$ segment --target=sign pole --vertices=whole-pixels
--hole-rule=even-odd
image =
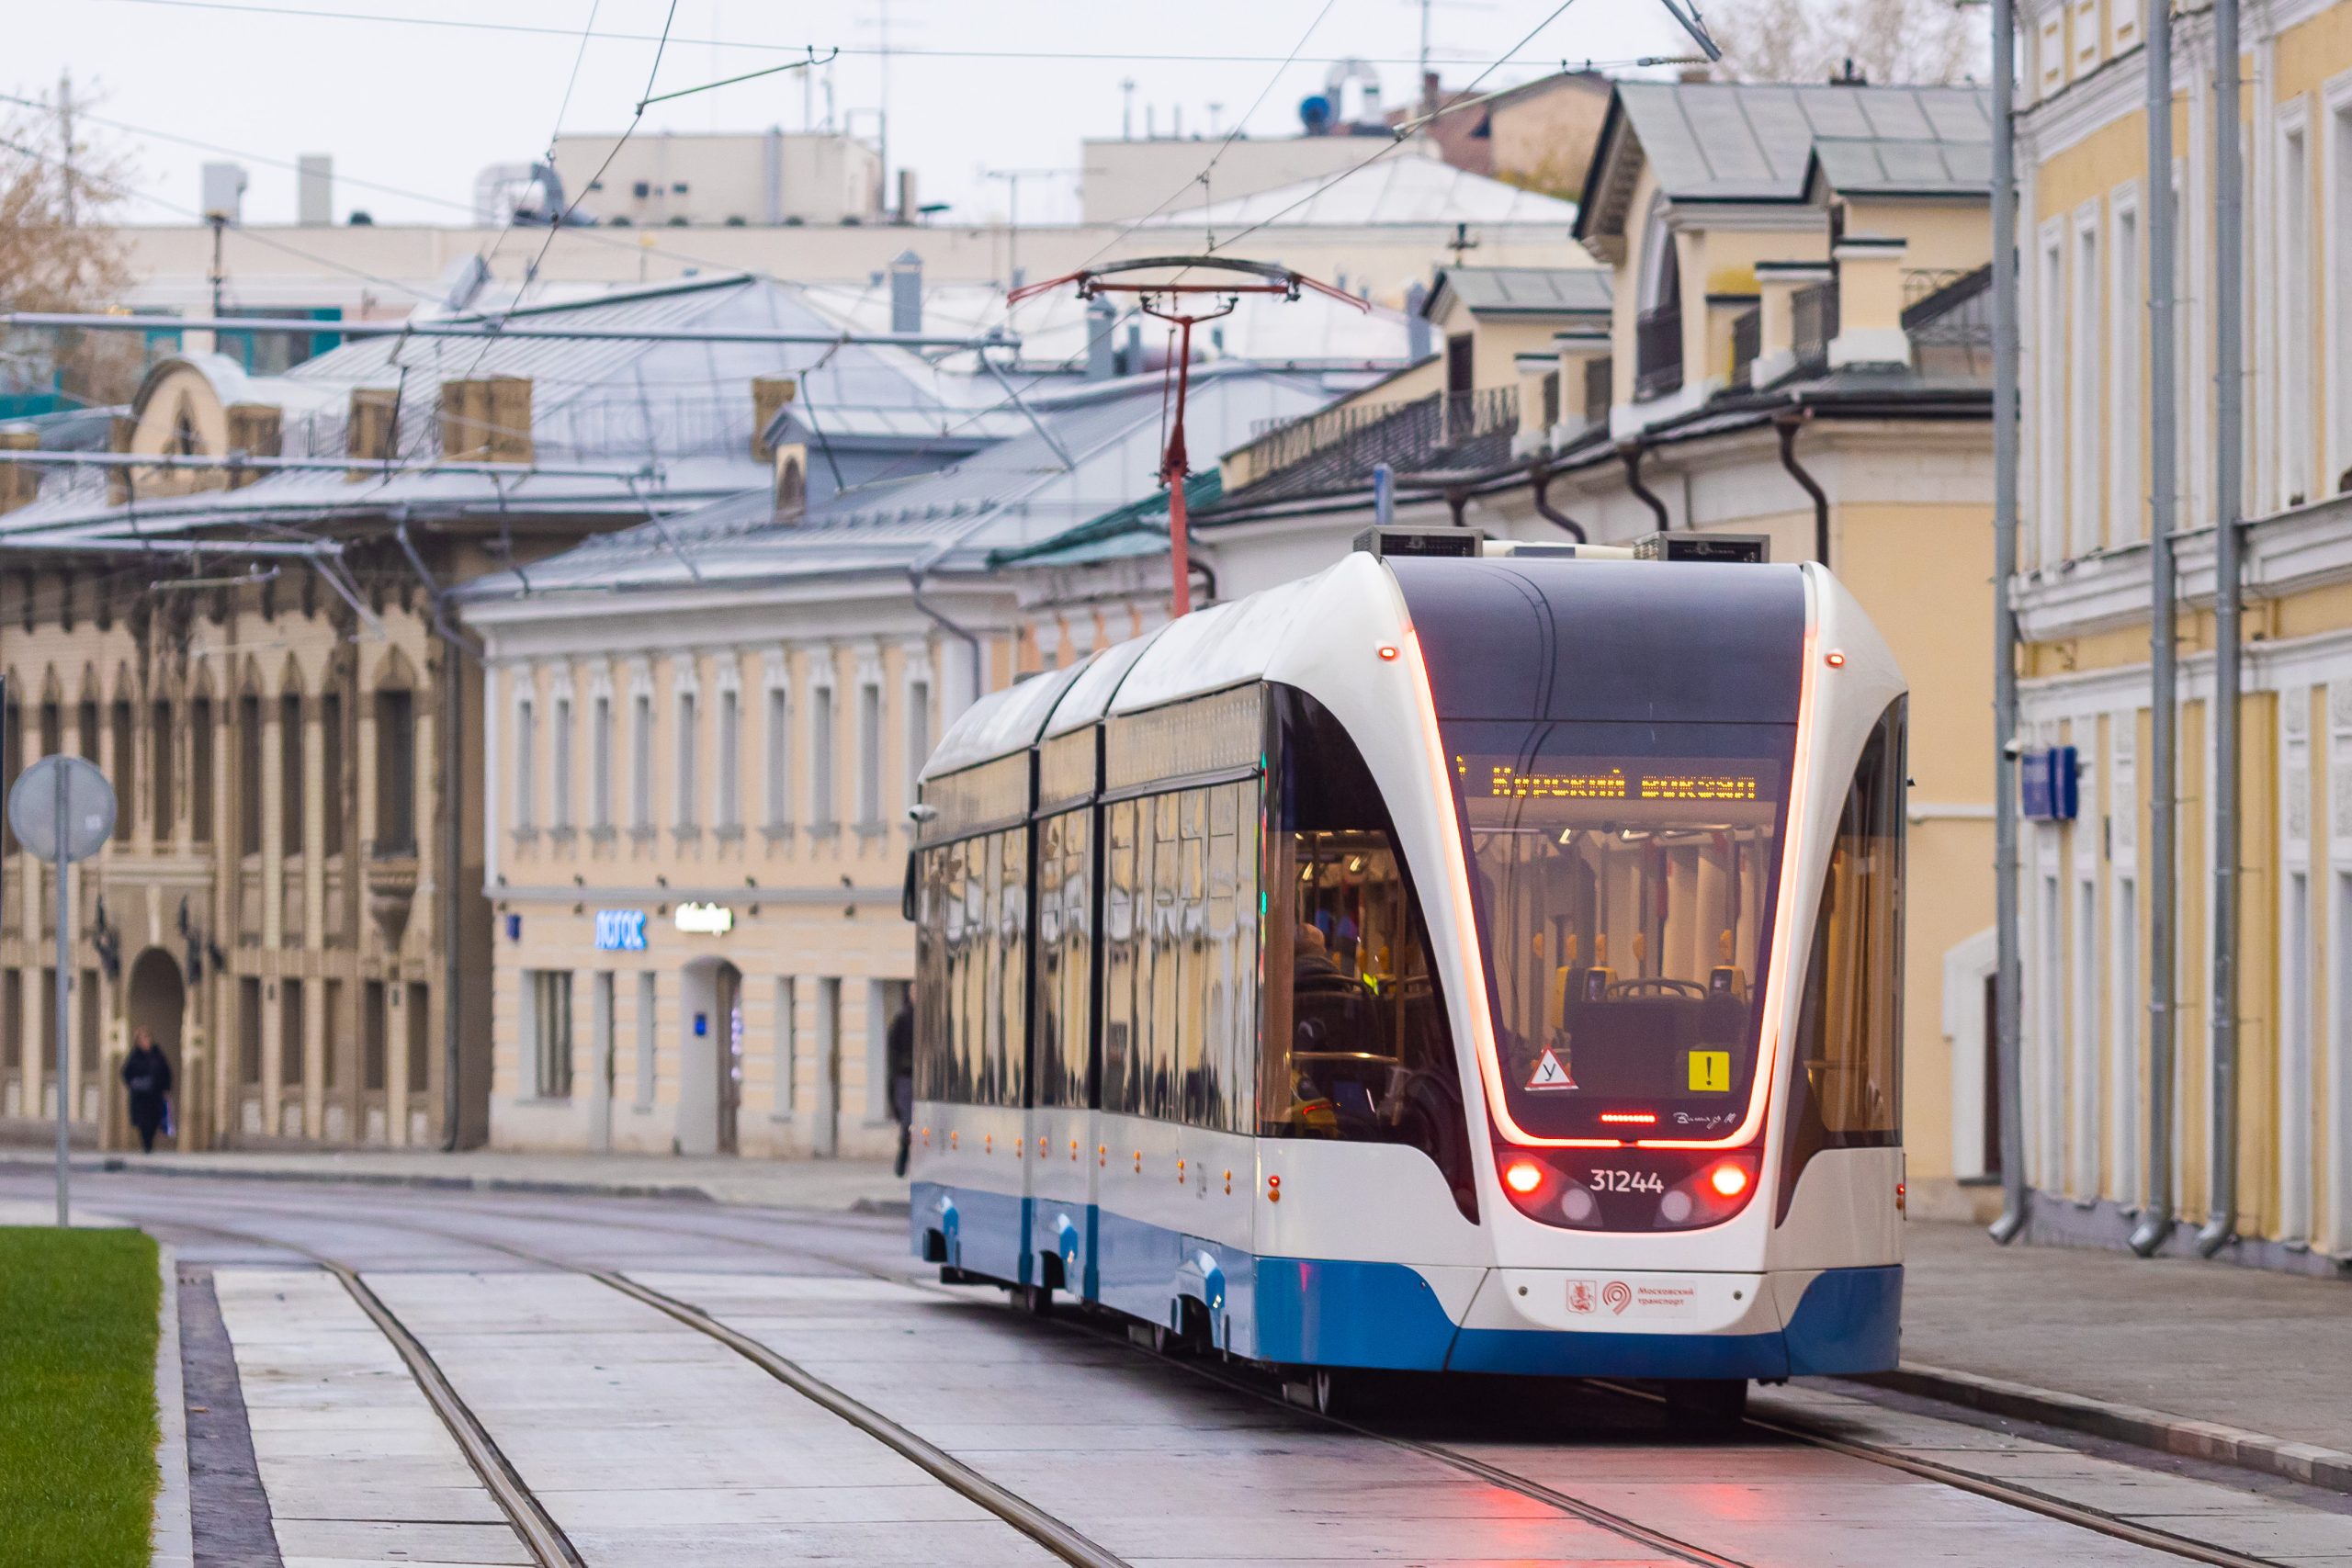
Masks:
[[[70,1024],[68,880],[70,862],[62,852],[56,862],[55,946],[56,950],[55,1064],[57,1149],[56,1156],[56,1203],[58,1226],[64,1229],[70,1223],[69,1182],[69,1086],[68,1082]],[[68,816],[70,776],[67,768],[54,768],[55,818],[62,840]]]

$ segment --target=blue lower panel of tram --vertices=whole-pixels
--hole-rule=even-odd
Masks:
[[[1067,1250],[1091,1231],[1090,1299],[1139,1320],[1173,1325],[1181,1298],[1199,1301],[1214,1344],[1240,1356],[1274,1363],[1543,1375],[1706,1379],[1829,1375],[1890,1370],[1896,1364],[1904,1269],[1898,1265],[1826,1269],[1811,1280],[1783,1330],[1753,1334],[1656,1334],[1464,1328],[1450,1316],[1425,1278],[1408,1264],[1265,1258],[1096,1209],[1080,1216],[1075,1204],[1046,1203],[1031,1217],[1017,1197],[918,1182],[911,1193],[916,1250],[922,1254],[925,1231],[944,1232],[949,1264],[1012,1284],[1036,1280],[1035,1252]],[[1083,1266],[1066,1277],[1086,1279]]]

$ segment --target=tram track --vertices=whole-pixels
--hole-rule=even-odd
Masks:
[[[502,1254],[529,1265],[583,1276],[639,1300],[727,1346],[789,1386],[867,1431],[1067,1561],[1101,1568],[1125,1568],[1121,1560],[1080,1535],[1075,1540],[1100,1556],[1071,1556],[1007,1513],[1005,1505],[1046,1527],[1069,1528],[945,1454],[916,1434],[819,1380],[774,1350],[678,1300],[613,1271],[571,1263],[500,1241],[402,1217],[370,1215],[365,1223]],[[1122,1325],[1063,1314],[1046,1320],[1065,1331],[1118,1346],[1233,1392],[1370,1441],[1413,1453],[1680,1561],[1713,1568],[1750,1568],[1741,1561],[1576,1497],[1536,1479],[1440,1442],[1392,1432],[1303,1406],[1266,1381],[1189,1357],[1159,1355],[1136,1345]],[[2119,1541],[2218,1568],[2283,1568],[2279,1562],[2144,1525],[2019,1484],[1771,1416],[1749,1414],[1725,1423],[1906,1473]],[[620,1229],[674,1237],[683,1233],[787,1259],[832,1265],[862,1276],[967,1302],[970,1298],[917,1275],[893,1272],[867,1260],[743,1235],[730,1225],[677,1224],[603,1213],[593,1217],[560,1215],[495,1202],[464,1205],[463,1213],[486,1218],[560,1223],[571,1227]],[[344,1267],[296,1244],[209,1224],[174,1222],[307,1256],[343,1276]],[[1596,1391],[1648,1406],[1664,1405],[1660,1393],[1610,1380],[1586,1380]],[[925,1459],[967,1475],[998,1495],[994,1500],[966,1491]],[[839,1228],[827,1214],[794,1211],[785,1224],[820,1230]],[[907,1447],[831,1404],[835,1398],[902,1438]],[[543,1565],[578,1561],[542,1558]]]

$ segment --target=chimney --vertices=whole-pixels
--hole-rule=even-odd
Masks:
[[[333,159],[329,154],[309,153],[298,156],[298,221],[303,226],[331,226],[334,221]]]
[[[35,465],[12,462],[0,466],[0,513],[28,503],[36,498],[39,486],[39,468]],[[39,448],[39,434],[30,428],[0,429],[0,451],[31,451]]]
[[[920,333],[922,330],[922,283],[921,257],[910,250],[902,254],[891,263],[888,272],[890,297],[890,331],[899,333]]]
[[[283,433],[283,412],[278,406],[242,402],[230,405],[225,409],[229,452],[254,457],[275,457],[282,455]],[[264,470],[232,471],[229,479],[230,488],[241,488],[261,478]]]
[[[1112,340],[1114,332],[1116,310],[1109,299],[1098,296],[1088,302],[1084,319],[1087,334],[1085,363],[1085,378],[1090,380],[1109,379],[1116,374],[1116,351]]]
[[[918,222],[917,178],[915,170],[903,168],[898,172],[898,206],[897,221],[902,225],[910,225]]]
[[[768,433],[781,411],[797,398],[797,378],[790,377],[760,377],[752,378],[752,389],[754,409],[752,449],[754,459],[763,463],[772,461],[773,454]]]
[[[534,460],[532,381],[527,378],[497,376],[444,382],[440,389],[441,457],[446,460],[527,464]]]
[[[1828,363],[1832,368],[1860,365],[1910,366],[1911,344],[1902,326],[1903,295],[1902,264],[1908,245],[1904,238],[1849,235],[1838,240],[1831,248],[1838,276],[1838,332],[1828,346]]]
[[[1439,73],[1432,71],[1424,71],[1421,79],[1421,94],[1419,113],[1425,117],[1433,114],[1437,108],[1441,85]]]
[[[1425,314],[1430,291],[1418,279],[1408,288],[1405,298],[1405,307],[1408,319],[1408,354],[1409,361],[1416,363],[1427,358],[1434,352],[1433,328]]]
[[[797,522],[805,513],[807,504],[808,451],[805,444],[792,443],[776,446],[772,457],[774,519],[779,522]]]
[[[1750,369],[1750,385],[1758,389],[1772,385],[1795,367],[1794,298],[1802,289],[1830,282],[1836,271],[1827,262],[1764,261],[1753,266],[1759,292],[1758,351]]]
[[[351,390],[345,429],[346,457],[356,462],[383,463],[393,457],[396,436],[397,389],[386,387],[357,387]],[[357,480],[374,477],[377,470],[355,468],[347,473],[347,479]]]

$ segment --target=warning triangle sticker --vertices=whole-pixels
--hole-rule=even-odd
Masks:
[[[1577,1088],[1554,1050],[1547,1046],[1543,1052],[1534,1071],[1525,1086],[1530,1090],[1572,1090]]]

